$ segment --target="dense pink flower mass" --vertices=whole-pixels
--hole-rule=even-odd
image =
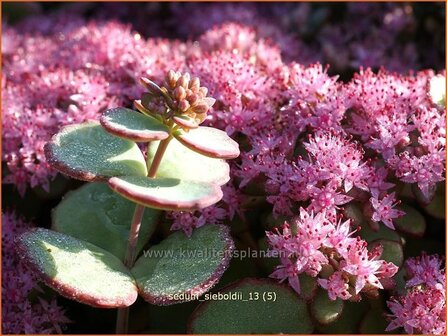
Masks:
[[[216,100],[206,115],[204,123],[224,130],[240,144],[241,156],[231,162],[230,182],[223,188],[223,202],[196,212],[170,212],[167,217],[172,230],[183,230],[189,237],[195,229],[207,224],[245,222],[250,199],[260,199],[267,213],[286,217],[286,224],[266,233],[271,252],[279,255],[281,263],[270,276],[289,283],[296,292],[301,292],[299,276],[305,274],[316,278],[331,300],[359,300],[361,295],[375,295],[397,271],[396,266],[383,260],[380,247],[371,248],[358,225],[368,226],[377,231],[382,226],[395,230],[396,219],[406,215],[400,207],[404,186],[411,185],[413,194],[421,205],[430,203],[440,182],[445,181],[445,89],[433,86],[445,83],[445,70],[437,73],[433,70],[415,71],[420,68],[417,46],[407,37],[414,33],[415,17],[411,6],[404,4],[345,4],[343,9],[350,20],[333,20],[338,15],[304,3],[298,6],[266,4],[260,11],[255,4],[189,4],[171,3],[167,8],[171,16],[167,22],[151,23],[157,5],[146,7],[136,14],[130,9],[119,14],[139,23],[126,25],[110,19],[118,10],[110,4],[100,14],[84,20],[81,6],[73,12],[31,17],[15,27],[4,23],[2,33],[2,160],[5,164],[3,183],[14,184],[22,197],[28,188],[42,187],[47,190],[56,173],[46,162],[42,146],[64,125],[95,119],[108,107],[129,106],[143,93],[138,78],[144,77],[162,85],[166,71],[187,72],[209,90],[206,95]],[[423,255],[407,262],[409,295],[389,302],[394,319],[389,328],[404,327],[407,332],[440,333],[445,299],[441,287],[444,272],[437,257]],[[36,284],[26,272],[14,273],[11,265],[4,266],[3,294],[7,305],[4,311],[5,330],[35,332],[59,331],[41,320],[32,320],[33,316],[45,316],[44,311],[53,311],[64,322],[63,315],[54,302],[31,305],[26,297]],[[5,214],[3,236],[15,234],[25,223],[10,214]],[[149,31],[150,36],[177,36],[185,40],[148,37],[133,27],[162,30]],[[185,99],[181,90],[177,88],[178,102],[187,110],[191,100]],[[358,208],[360,223],[346,215],[351,207]],[[7,245],[3,250],[11,254],[11,263],[18,263]],[[26,324],[16,324],[20,315],[25,316]],[[436,54],[432,61],[429,66],[436,68]],[[9,236],[3,242],[11,245]],[[26,302],[25,309],[17,302]]]
[[[379,200],[373,197],[370,201],[374,210],[372,217],[373,220],[377,222],[381,221],[387,226],[392,229],[395,229],[393,224],[392,219],[403,216],[405,213],[402,211],[393,208],[397,203],[393,203],[395,199],[395,194],[393,193],[386,196]]]
[[[328,291],[329,299],[334,300],[338,297],[344,300],[358,298],[360,292],[370,292],[384,287],[380,281],[391,277],[397,272],[398,267],[379,258],[382,252],[379,248],[368,251],[366,242],[358,237],[352,237],[355,231],[351,232],[349,221],[337,223],[334,216],[327,216],[325,212],[320,212],[316,215],[301,208],[299,217],[294,219],[289,223],[284,224],[282,231],[266,232],[272,254],[280,257],[281,263],[271,275],[271,277],[282,280],[287,280],[296,292],[301,293],[298,275],[304,273],[313,277],[317,277],[319,285]],[[332,273],[328,278],[320,274],[324,266],[330,267]]]
[[[348,120],[348,132],[361,138],[367,148],[371,148],[381,156],[389,169],[393,170],[396,177],[407,183],[416,183],[424,195],[429,199],[432,187],[438,182],[444,180],[445,146],[445,108],[431,101],[429,94],[429,80],[435,75],[429,71],[419,73],[413,76],[403,76],[381,70],[377,75],[367,69],[354,76],[353,80],[345,87],[345,95],[347,102],[347,108],[351,109],[351,114]]]
[[[21,258],[16,254],[15,249],[14,239],[30,227],[30,225],[13,213],[7,212],[2,215],[2,321],[3,333],[10,334],[43,334],[56,333],[60,334],[64,325],[71,321],[65,316],[64,310],[57,303],[55,299],[48,301],[38,296],[37,299],[31,299],[31,296],[42,292],[35,277],[25,266]]]
[[[445,319],[446,309],[445,286],[445,275],[444,260],[436,255],[430,255],[422,254],[422,256],[415,258],[410,258],[406,263],[409,279],[406,283],[406,287],[409,288],[406,296],[395,298],[387,302],[388,306],[391,311],[390,317],[391,321],[386,331],[393,330],[397,328],[403,328],[407,334],[427,334],[444,335],[446,332],[446,323]]]

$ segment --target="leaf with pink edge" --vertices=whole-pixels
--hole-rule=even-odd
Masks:
[[[137,261],[131,271],[136,279],[140,295],[148,302],[159,305],[167,305],[194,300],[216,284],[228,266],[234,246],[233,242],[229,233],[229,228],[223,225],[206,225],[194,231],[191,237],[185,236],[183,232],[175,232],[159,244],[152,247],[143,254]]]
[[[202,155],[190,150],[173,138],[170,142],[164,154],[163,158],[157,171],[157,177],[166,178],[176,178],[184,180],[212,183],[222,185],[228,182],[230,178],[230,171],[229,164],[225,161],[221,159],[210,158]],[[160,142],[155,140],[148,145],[148,166],[152,163],[153,158]]]
[[[168,127],[158,120],[150,116],[125,108],[114,108],[107,110],[101,115],[100,120],[101,125],[110,133],[116,136],[136,142],[147,142],[166,139],[169,135],[169,131]]]
[[[87,181],[98,181],[105,180],[112,176],[131,175],[147,176],[147,171],[146,164],[143,155],[138,147],[134,142],[116,137],[106,132],[99,123],[90,121],[84,123],[67,126],[54,136],[50,142],[45,145],[45,153],[47,161],[51,166],[64,174],[76,179]]]
[[[52,228],[57,231],[91,243],[108,251],[123,260],[126,252],[130,226],[135,208],[135,204],[119,195],[110,189],[107,184],[98,182],[99,183],[88,183],[76,190],[69,192],[52,212]],[[161,216],[162,212],[158,210],[148,208],[145,210],[140,228],[138,241],[136,249],[138,254],[141,250],[155,230]]]
[[[299,298],[293,290],[287,286],[268,279],[245,278],[221,289],[216,293],[209,294],[211,298],[199,305],[190,317],[188,325],[188,332],[194,334],[281,334],[308,334],[313,332],[313,325],[305,301]],[[233,295],[232,299],[222,299],[224,297],[230,297]],[[222,298],[218,299],[220,294]],[[215,295],[215,298],[210,295]]]
[[[41,228],[23,233],[18,239],[18,251],[30,268],[38,275],[39,279],[62,295],[70,299],[99,308],[113,308],[130,306],[137,299],[138,293],[134,277],[116,256],[92,244],[61,233]]]
[[[143,205],[152,208],[164,210],[173,210],[190,211],[204,208],[216,203],[221,199],[223,195],[220,187],[214,184],[170,178],[154,178],[135,176],[125,176],[121,177],[114,177],[108,180],[108,184],[115,192],[132,201]]]
[[[183,131],[179,131],[173,134],[177,140],[190,149],[203,155],[215,158],[228,159],[232,159],[238,157],[240,153],[238,144],[228,136],[226,132],[215,128],[202,126],[195,129],[192,129],[187,132]]]
[[[185,128],[190,129],[198,128],[199,126],[199,125],[194,119],[187,116],[179,115],[181,116],[175,115],[177,116],[173,116],[172,120],[173,119],[175,123]]]

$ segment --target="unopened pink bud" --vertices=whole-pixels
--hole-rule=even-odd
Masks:
[[[190,104],[192,105],[196,104],[199,99],[198,95],[197,95],[193,93],[194,94],[189,95],[187,98]]]
[[[187,90],[186,88],[186,99],[189,100],[191,96],[192,95],[194,94],[193,91],[188,88]]]
[[[180,101],[186,98],[186,90],[181,86],[179,86],[174,89],[173,94],[174,98]]]
[[[180,74],[172,70],[169,70],[166,76],[165,80],[167,84],[171,89],[175,88],[177,81],[180,76]]]
[[[186,100],[181,100],[179,103],[179,109],[181,112],[185,112],[189,109],[190,105],[188,101]]]
[[[199,78],[196,77],[192,79],[189,84],[189,88],[194,92],[197,92],[195,91],[199,90],[200,86],[200,82]]]
[[[177,82],[177,86],[181,86],[185,88],[188,88],[190,76],[188,73],[186,73],[180,77]]]

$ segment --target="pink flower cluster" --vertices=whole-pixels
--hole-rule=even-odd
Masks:
[[[422,256],[415,258],[410,258],[406,263],[407,271],[409,278],[405,286],[410,289],[405,296],[394,298],[387,302],[388,306],[391,311],[390,317],[391,321],[386,330],[389,331],[398,328],[403,328],[407,334],[426,334],[445,335],[446,331],[446,319],[445,276],[444,259],[436,255],[430,255],[422,254]]]
[[[329,298],[333,300],[340,298],[344,300],[360,301],[360,293],[365,293],[371,295],[378,289],[383,289],[382,281],[391,277],[397,272],[398,267],[391,263],[379,259],[382,252],[380,246],[368,252],[366,242],[358,237],[353,237],[356,231],[351,231],[349,220],[343,222],[331,214],[324,211],[316,214],[301,208],[299,216],[284,224],[281,232],[277,229],[273,232],[266,232],[270,249],[270,253],[275,256],[279,256],[281,263],[270,276],[283,281],[287,279],[289,283],[296,292],[300,293],[299,274],[305,274],[318,278],[319,285],[328,291]]]
[[[64,309],[58,305],[55,299],[48,301],[38,295],[43,290],[40,289],[37,281],[31,272],[26,268],[21,259],[15,252],[15,248],[14,239],[30,227],[28,223],[13,213],[7,212],[2,215],[2,331],[6,334],[43,334],[62,333],[62,327],[71,321],[65,315]],[[37,295],[36,299],[31,299],[36,293]]]
[[[352,111],[347,119],[348,123],[347,131],[352,134],[358,136],[367,148],[374,150],[385,162],[388,168],[392,170],[397,178],[406,183],[415,183],[427,199],[432,198],[436,182],[444,181],[445,149],[445,107],[432,102],[429,95],[429,83],[434,74],[429,71],[419,73],[414,76],[403,76],[387,72],[383,70],[376,74],[369,70],[356,74],[351,82],[345,87],[346,107]]]

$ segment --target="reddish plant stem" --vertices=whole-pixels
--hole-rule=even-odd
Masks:
[[[128,307],[127,307],[125,308],[119,308],[117,312],[116,327],[116,334],[127,334],[128,332],[129,309]]]
[[[138,243],[139,232],[145,208],[143,205],[138,204],[135,208],[129,234],[127,249],[126,256],[124,262],[125,266],[130,269],[133,265],[135,260],[136,249],[137,241]]]
[[[126,254],[124,261],[124,265],[129,269],[133,268],[136,256],[136,247],[138,242],[139,232],[142,220],[144,214],[145,206],[138,204],[137,203],[133,216],[130,229]],[[154,178],[168,145],[172,138],[170,135],[168,138],[160,142],[148,172],[148,178]],[[126,334],[128,331],[129,307],[118,309],[116,325],[116,334]]]

